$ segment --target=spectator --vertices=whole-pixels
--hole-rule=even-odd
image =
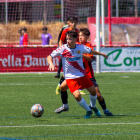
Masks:
[[[19,45],[23,45],[23,35],[22,30],[21,28],[18,32],[20,36]]]
[[[47,30],[48,28],[44,26],[42,29],[42,33],[43,32],[41,36],[42,41],[42,45],[52,45],[52,38],[51,34],[47,33]]]
[[[20,30],[22,30],[23,38],[23,45],[28,45],[29,44],[29,40],[27,32],[27,28],[25,27]]]

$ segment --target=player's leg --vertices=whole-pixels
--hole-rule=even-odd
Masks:
[[[79,90],[77,90],[72,93],[76,100],[79,105],[87,111],[87,112],[84,118],[90,118],[91,114],[92,116],[92,111],[89,107],[84,99],[84,98],[81,97]]]
[[[96,103],[97,97],[95,88],[91,80],[86,76],[82,77],[81,77],[80,81],[77,82],[79,82],[81,86],[80,89],[87,89],[89,91],[90,95],[89,94],[90,99],[90,103],[89,107],[94,111],[97,116],[101,116],[100,112],[96,107]]]
[[[113,116],[113,115],[106,107],[105,99],[103,97],[100,92],[99,88],[97,87],[95,87],[97,95],[97,99],[99,103],[102,108],[105,115],[109,116]]]
[[[94,85],[86,89],[89,91],[90,95],[89,94],[90,100],[90,105],[89,106],[94,112],[97,116],[101,116],[101,114],[99,110],[97,109],[96,104],[97,97],[96,92]]]
[[[87,111],[86,116],[85,114],[85,118],[90,118],[91,114],[92,116],[92,111],[89,107],[84,99],[85,98],[82,98],[80,94],[79,89],[83,89],[87,87],[85,87],[85,82],[87,81],[83,80],[86,78],[84,77],[79,77],[81,78],[70,79],[66,79],[68,87],[69,87],[69,89],[75,98],[78,104]]]
[[[113,114],[106,108],[106,104],[104,99],[100,92],[99,87],[97,83],[95,78],[91,78],[90,80],[91,80],[95,87],[96,93],[97,95],[97,99],[99,103],[102,108],[105,115],[109,116],[113,116]]]
[[[61,83],[65,80],[64,75],[63,75],[60,80],[59,84],[57,85],[56,92],[57,95],[61,93],[60,91],[60,87]]]
[[[56,75],[53,77],[57,78],[60,78],[60,73],[62,66],[62,59],[61,57],[59,64],[58,71]]]
[[[68,101],[68,96],[67,91],[68,87],[65,79],[61,84],[60,86],[61,98],[63,106],[60,107],[55,110],[55,113],[60,114],[61,112],[68,111],[69,110]]]

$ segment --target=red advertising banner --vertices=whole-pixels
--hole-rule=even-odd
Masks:
[[[35,47],[37,48],[31,47],[1,47],[0,50],[0,72],[50,72],[48,71],[48,67],[47,56],[57,47]],[[56,67],[57,68],[59,64],[59,57],[57,57],[53,59],[53,62]],[[57,70],[58,69],[54,70],[57,71]]]

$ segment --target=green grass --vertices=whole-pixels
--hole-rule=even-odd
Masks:
[[[0,89],[0,139],[6,139],[10,138],[17,139],[44,140],[80,140],[78,139],[87,140],[129,140],[139,140],[140,138],[140,83],[140,73],[105,73],[95,74],[95,76],[101,92],[106,102],[107,108],[115,115],[112,117],[108,117],[104,115],[102,110],[97,100],[96,107],[101,110],[102,116],[98,117],[94,115],[89,119],[83,119],[86,111],[79,106],[71,93],[68,90],[69,98],[69,104],[70,110],[59,115],[54,113],[54,110],[62,105],[60,95],[56,95],[55,92],[56,87],[60,79],[53,78],[55,74],[50,74],[44,73],[40,74],[36,73],[33,74],[29,73],[27,74],[0,74]],[[40,103],[44,108],[44,115],[40,118],[35,118],[31,116],[30,110],[32,105],[38,103]],[[83,95],[83,97],[89,105],[89,95]]]

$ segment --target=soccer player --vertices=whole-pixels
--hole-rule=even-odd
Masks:
[[[69,16],[66,20],[66,23],[62,28],[59,34],[58,39],[58,46],[59,44],[60,38],[64,29],[69,28],[69,21],[70,17]]]
[[[97,97],[95,88],[93,84],[89,78],[84,74],[86,74],[85,70],[83,66],[83,53],[88,53],[96,55],[101,55],[105,57],[106,58],[108,58],[107,55],[99,52],[97,52],[88,47],[84,46],[80,44],[75,44],[78,36],[78,34],[76,31],[72,30],[68,31],[67,30],[66,36],[67,44],[61,46],[52,52],[47,58],[47,59],[49,66],[49,70],[52,71],[56,68],[55,67],[53,63],[53,57],[60,56],[62,56],[63,69],[65,78],[66,80],[60,85],[66,84],[65,88],[63,88],[62,87],[61,92],[65,91],[64,92],[69,88],[71,92],[74,96],[79,105],[84,108],[87,112],[84,118],[90,118],[90,117],[92,114],[92,110],[95,112],[100,114],[100,112],[96,107],[96,101]],[[79,89],[86,89],[89,91],[90,95],[90,106],[87,105],[86,101],[82,98],[80,94]]]
[[[89,77],[93,84],[94,84],[97,96],[97,99],[99,103],[102,108],[105,115],[109,116],[113,116],[113,114],[106,108],[106,104],[104,99],[100,92],[98,85],[96,82],[96,80],[94,76],[94,72],[92,67],[91,60],[93,59],[93,55],[89,54],[83,54],[83,64],[86,71],[86,75]],[[88,46],[86,47],[90,47],[93,51],[93,49],[92,45],[88,42],[86,41],[88,40],[90,35],[90,31],[86,28],[82,28],[81,30],[80,28],[79,35],[79,43],[77,44],[82,44]],[[65,94],[62,94],[61,92],[61,98],[63,105],[63,106],[55,110],[55,113],[59,113],[58,114],[64,111],[68,111],[69,109],[68,102],[68,98],[67,91],[65,91]],[[63,79],[62,77],[59,84],[61,85],[61,83],[65,80],[64,76]],[[61,86],[65,86],[64,84]]]
[[[64,29],[69,28],[69,18],[71,17],[68,17],[66,21],[67,24],[63,26],[59,34],[58,39],[58,47],[59,45],[60,38]],[[55,78],[60,78],[60,73],[62,66],[62,59],[60,58],[58,70],[57,75],[56,73]],[[56,92],[56,94],[59,94],[58,90],[60,89],[57,89]],[[58,88],[59,88],[59,87],[58,86]]]
[[[29,40],[27,32],[27,28],[25,26],[23,29],[22,27],[23,40],[23,45],[28,45],[29,44]]]
[[[86,69],[86,74],[90,79],[94,85],[96,90],[97,98],[98,101],[103,110],[104,114],[108,116],[113,116],[113,115],[106,107],[105,99],[103,97],[100,92],[99,87],[94,76],[94,73],[91,62],[93,58],[93,55],[89,54],[83,54],[83,60],[85,71]],[[90,31],[86,28],[82,28],[81,30],[80,28],[79,35],[79,43],[80,43],[89,47],[93,50],[93,49],[92,45],[88,42],[86,41],[88,40],[90,35]]]
[[[68,17],[67,20],[68,27],[64,28],[62,32],[61,31],[61,36],[59,42],[59,46],[63,46],[61,45],[66,44],[66,32],[72,30],[74,30],[78,32],[78,29],[76,27],[78,23],[78,18],[76,17],[71,16],[73,17]],[[55,78],[60,78],[60,73],[62,66],[62,59],[60,59],[58,70],[57,75],[56,73]],[[78,42],[78,37],[77,40]]]
[[[19,45],[23,45],[23,37],[22,30],[21,28],[18,32],[20,36]]]
[[[42,33],[43,32],[41,36],[42,41],[42,45],[52,45],[52,38],[51,34],[47,33],[48,28],[44,26],[42,29]]]

